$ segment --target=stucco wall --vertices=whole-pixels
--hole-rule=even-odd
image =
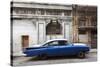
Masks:
[[[33,46],[32,45],[37,43],[37,35],[36,26],[33,26],[35,25],[31,22],[33,21],[25,20],[13,20],[13,52],[16,53],[20,53],[21,50],[22,52],[22,43],[21,36],[24,35],[29,35],[29,47]]]

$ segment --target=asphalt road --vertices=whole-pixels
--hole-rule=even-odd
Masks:
[[[14,66],[25,66],[38,65],[50,64],[54,64],[67,63],[74,63],[87,62],[93,62],[97,61],[97,54],[95,51],[94,53],[90,53],[86,55],[86,58],[82,59],[78,58],[74,56],[58,57],[50,57],[47,59],[43,60],[37,59],[35,57],[35,59],[31,57],[23,57],[15,59],[13,63]],[[26,59],[26,60],[25,61],[25,59]]]

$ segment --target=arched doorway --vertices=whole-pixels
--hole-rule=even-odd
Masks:
[[[61,37],[62,33],[62,25],[59,23],[57,19],[53,19],[49,21],[51,22],[47,24],[46,29],[47,40],[53,39],[57,39]]]

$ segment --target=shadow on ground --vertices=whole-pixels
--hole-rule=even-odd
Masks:
[[[47,57],[46,59],[42,59],[38,57],[33,57],[31,59],[29,59],[29,61],[40,61],[40,60],[58,60],[59,59],[60,60],[60,59],[80,59],[80,58],[77,57],[77,56],[54,56],[54,57]],[[82,58],[81,59],[82,59]]]

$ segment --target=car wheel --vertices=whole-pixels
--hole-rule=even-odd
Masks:
[[[42,54],[38,57],[40,57],[40,59],[45,60],[43,59],[47,59],[47,55],[46,54]]]
[[[85,52],[79,52],[78,55],[79,58],[85,58]]]

